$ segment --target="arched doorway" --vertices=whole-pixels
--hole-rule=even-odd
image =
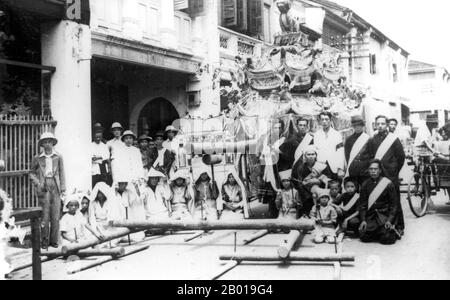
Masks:
[[[156,98],[145,105],[141,111],[139,116],[138,131],[139,134],[147,134],[151,136],[155,135],[157,131],[162,130],[164,131],[166,127],[172,124],[176,120],[180,118],[178,113],[176,109],[171,102],[166,99],[162,98]]]

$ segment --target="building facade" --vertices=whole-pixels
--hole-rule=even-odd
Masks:
[[[409,64],[410,96],[412,100],[411,106],[412,122],[415,123],[420,123],[420,121],[425,121],[428,115],[432,114],[438,116],[440,126],[442,126],[449,121],[450,101],[450,74],[445,68],[419,61],[411,60]]]
[[[291,3],[290,17],[305,28],[321,36],[317,43],[325,51],[341,53],[350,85],[366,89],[375,102],[380,103],[379,111],[385,113],[388,106],[389,116],[407,119],[401,112],[406,99],[402,94],[402,85],[407,78],[408,53],[367,22],[348,9],[327,1],[251,0],[38,0],[1,0],[10,9],[13,15],[32,14],[36,30],[35,60],[29,62],[41,67],[38,82],[41,101],[35,114],[49,114],[58,122],[55,133],[59,139],[58,150],[65,155],[69,189],[89,189],[91,160],[87,150],[91,144],[92,124],[100,122],[106,129],[114,122],[118,121],[138,134],[152,134],[182,117],[203,118],[219,115],[226,103],[221,103],[220,88],[229,84],[238,59],[258,59],[266,56],[274,42],[274,37],[281,32],[279,5],[286,1]]]

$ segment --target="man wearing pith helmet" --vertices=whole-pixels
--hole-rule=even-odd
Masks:
[[[52,133],[43,133],[39,141],[39,146],[43,148],[43,152],[34,157],[31,165],[30,178],[38,194],[39,203],[43,210],[42,227],[42,239],[41,246],[46,249],[50,246],[54,248],[58,248],[59,234],[59,223],[61,215],[61,199],[66,191],[64,166],[62,156],[54,150],[54,146],[59,142]]]

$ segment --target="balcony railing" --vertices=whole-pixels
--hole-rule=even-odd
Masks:
[[[219,27],[220,39],[220,49],[222,53],[232,56],[239,56],[246,57],[261,56],[262,50],[264,43],[261,41],[239,33],[223,27]]]

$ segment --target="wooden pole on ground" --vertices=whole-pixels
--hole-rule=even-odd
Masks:
[[[236,253],[224,254],[220,255],[219,260],[232,260],[254,262],[281,262],[283,261],[294,262],[355,262],[355,254],[311,254],[296,252],[291,252],[289,258],[282,260],[278,255],[268,254],[252,254]]]
[[[341,261],[339,261],[334,263],[334,274],[333,279],[336,280],[341,280],[342,276],[342,266]],[[342,233],[337,237],[336,242],[337,253],[338,255],[343,253],[343,240],[346,234]]]
[[[146,221],[142,222],[124,221],[114,221],[110,223],[114,227],[130,228],[142,230],[156,228],[162,228],[176,230],[204,230],[208,231],[213,230],[261,230],[265,229],[270,230],[296,230],[301,231],[306,230],[308,231],[314,229],[314,222],[310,220],[291,221],[275,220],[245,220],[241,221],[172,221],[158,222]]]
[[[251,235],[245,239],[244,240],[244,245],[247,245],[269,234],[269,231],[267,230],[260,230]]]
[[[293,230],[295,231],[291,231],[288,235],[283,241],[279,247],[277,252],[279,257],[279,258],[284,259],[288,258],[295,245],[296,245],[298,241],[303,240],[304,236],[301,231],[297,231]]]
[[[81,250],[73,254],[79,257],[103,256],[120,256],[125,254],[125,249],[122,247],[116,247],[118,248],[108,249],[91,249]],[[41,256],[46,257],[52,259],[60,257],[66,255],[60,250],[48,250],[46,251],[41,253]]]
[[[185,243],[186,241],[186,243],[201,237],[206,233],[204,232],[201,232],[197,233],[193,235],[190,237],[185,238],[184,241]]]
[[[232,261],[229,261],[217,270],[210,274],[205,276],[205,278],[200,278],[197,280],[216,280],[228,272],[237,267],[240,263],[241,262],[234,260],[230,260]]]
[[[66,246],[62,247],[61,251],[63,255],[67,255],[75,252],[102,244],[113,240],[122,238],[128,235],[140,231],[133,231],[129,229],[125,228],[116,228],[114,232],[110,232],[105,234],[105,239],[101,241],[99,239],[95,238],[90,239],[79,243]]]
[[[109,256],[103,257],[94,261],[89,261],[85,263],[83,261],[79,261],[71,267],[68,268],[67,274],[71,275],[87,270],[114,260],[115,260],[140,252],[147,250],[150,246],[146,245],[147,246],[129,246],[129,247],[125,249],[125,253],[123,255],[117,256]]]

